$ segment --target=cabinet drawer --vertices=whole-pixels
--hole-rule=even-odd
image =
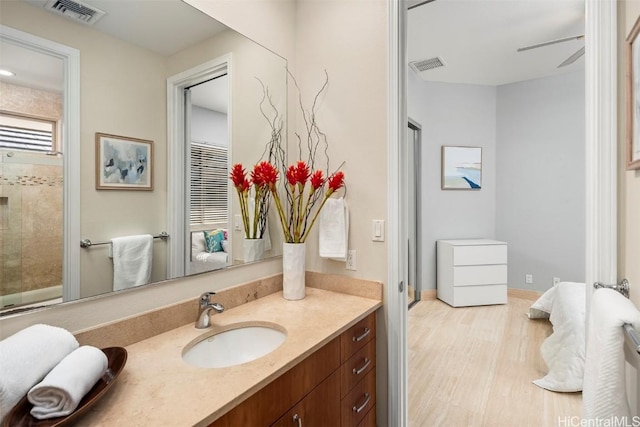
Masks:
[[[458,286],[453,288],[453,305],[454,307],[479,305],[502,304],[507,304],[507,284],[504,285],[469,286]]]
[[[306,427],[313,427],[338,426],[340,422],[340,400],[338,396],[340,385],[340,376],[337,370],[330,377],[325,380],[301,401],[271,426],[278,427],[296,427],[299,425]]]
[[[459,266],[453,267],[453,286],[469,286],[480,285],[503,284],[507,284],[507,265],[484,265],[480,266]]]
[[[375,368],[376,346],[376,340],[370,340],[364,347],[357,352],[341,366],[341,397],[343,397],[363,378],[373,369]]]
[[[374,407],[376,402],[376,389],[375,370],[372,370],[341,400],[341,426],[355,426],[362,421],[372,407]]]
[[[502,245],[496,244],[494,245],[483,245],[455,246],[453,249],[453,265],[474,265],[497,264],[507,264],[507,245]]]
[[[340,336],[341,346],[341,362],[347,361],[354,353],[365,345],[371,338],[375,336],[375,311],[363,319],[346,331]]]
[[[360,422],[357,427],[376,427],[376,406],[374,405],[364,417]]]

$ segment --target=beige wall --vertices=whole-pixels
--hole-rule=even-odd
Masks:
[[[80,50],[81,70],[81,166],[81,236],[96,241],[107,240],[113,237],[145,233],[156,234],[165,229],[166,219],[166,122],[165,67],[164,57],[133,46],[84,26],[21,2],[3,2],[0,23]],[[95,132],[108,133],[154,141],[154,190],[150,192],[130,191],[96,191],[95,186]],[[81,251],[81,297],[112,291],[112,262],[107,256],[107,245]],[[155,244],[152,281],[165,279],[165,245]]]
[[[311,270],[387,282],[387,242],[375,242],[371,241],[372,219],[387,220],[387,104],[388,64],[387,60],[388,28],[387,2],[383,0],[299,0],[296,16],[296,42],[295,75],[300,87],[306,108],[310,108],[313,98],[324,81],[324,69],[329,74],[329,86],[319,105],[317,119],[320,128],[328,136],[330,168],[337,168],[344,161],[345,180],[347,187],[346,200],[349,206],[350,216],[349,248],[356,250],[357,271],[347,271],[345,263],[318,258],[317,225],[307,241],[307,269]],[[387,425],[387,359],[386,314],[380,310],[377,326],[377,407],[378,425]],[[298,113],[296,129],[304,129],[304,124]],[[290,112],[300,107],[295,104],[290,107]],[[290,83],[290,91],[295,92],[295,86]]]
[[[619,43],[618,56],[619,54],[618,87],[619,98],[618,107],[619,124],[618,129],[619,150],[618,173],[618,279],[627,278],[630,283],[631,290],[630,295],[636,306],[640,307],[640,170],[632,171],[626,171],[626,133],[626,116],[625,91],[626,53],[624,49],[624,41],[640,15],[640,0],[627,0],[619,3],[619,20],[618,25]]]

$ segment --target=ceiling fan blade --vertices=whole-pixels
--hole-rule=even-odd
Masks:
[[[527,46],[520,48],[517,49],[517,52],[520,52],[537,48],[555,44],[574,40],[580,40],[584,38],[584,34],[580,35],[574,36],[553,40],[537,44]]]
[[[582,47],[563,62],[556,68],[560,68],[571,64],[584,55],[585,51],[585,47]]]

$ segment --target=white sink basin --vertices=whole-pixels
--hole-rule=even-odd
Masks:
[[[287,334],[277,325],[253,324],[242,324],[225,331],[198,338],[186,346],[182,353],[183,360],[192,366],[207,368],[221,368],[233,366],[253,361],[273,351],[283,343]]]

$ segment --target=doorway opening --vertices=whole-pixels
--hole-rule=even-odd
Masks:
[[[192,256],[198,256],[194,252],[192,230],[201,231],[212,227],[228,229],[230,220],[228,216],[230,200],[228,188],[228,163],[231,158],[231,106],[230,97],[231,55],[226,55],[167,78],[168,108],[168,176],[176,177],[168,183],[168,233],[176,238],[170,239],[167,278],[174,278],[200,271],[194,271]],[[219,197],[207,197],[214,192],[211,188],[203,189],[199,184],[219,186],[214,190]],[[220,269],[229,263],[225,260],[214,260]],[[210,103],[218,98],[217,107]],[[230,245],[224,255],[232,251]],[[192,226],[193,221],[199,222],[197,226]],[[192,152],[197,155],[192,160]],[[207,176],[210,172],[216,176]],[[198,262],[204,265],[208,262]]]
[[[407,252],[407,263],[408,273],[407,277],[408,293],[408,307],[409,309],[421,300],[422,281],[421,244],[421,170],[421,126],[409,118],[406,142],[406,154],[407,196],[407,225],[408,229]]]

